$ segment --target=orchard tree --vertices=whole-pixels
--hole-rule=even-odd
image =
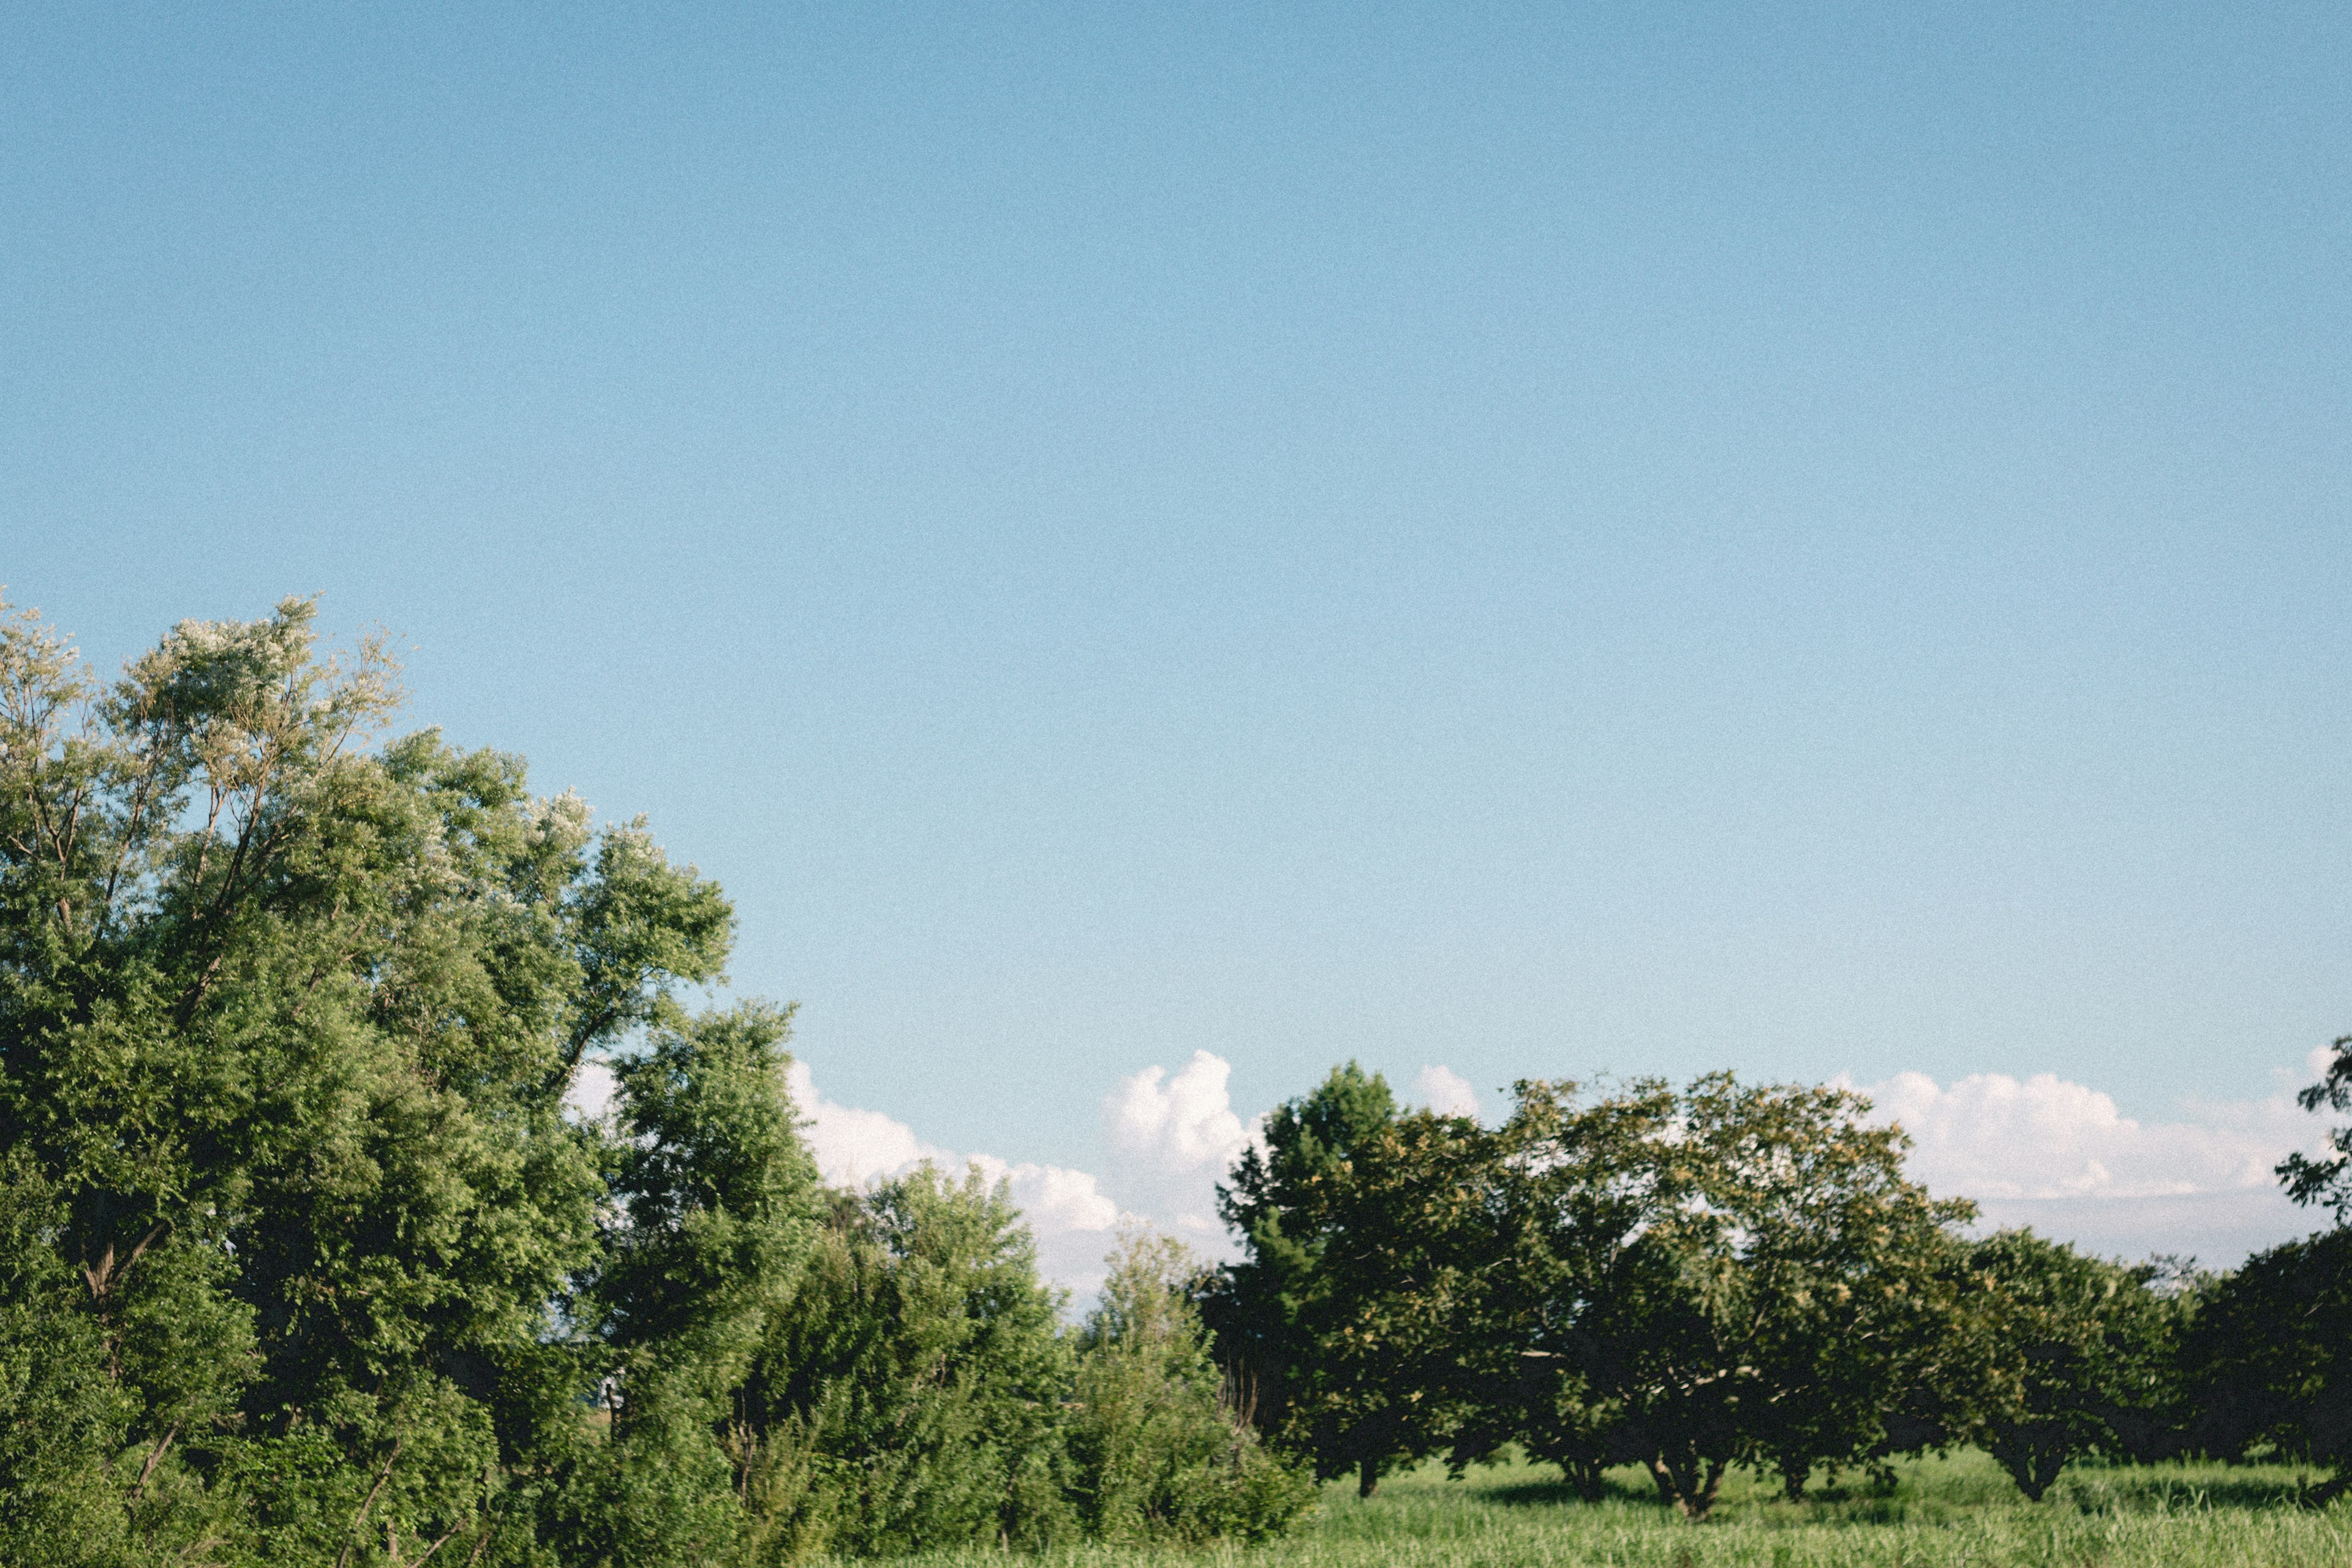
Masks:
[[[1978,1442],[2001,1464],[2030,1500],[2040,1500],[2072,1458],[2093,1451],[2129,1458],[2162,1458],[2179,1451],[2181,1418],[2176,1385],[2179,1329],[2187,1302],[2154,1289],[2160,1272],[2156,1265],[2128,1266],[2093,1258],[2027,1230],[2000,1231],[1971,1248],[1968,1263],[1995,1319],[2000,1373],[1978,1416]]]
[[[2259,1443],[2296,1458],[2330,1466],[2337,1472],[2310,1500],[2322,1502],[2352,1489],[2352,1227],[2338,1226],[2256,1255],[2210,1287],[2187,1331],[2185,1359],[2196,1394],[2198,1447],[2233,1459]]]
[[[1729,1466],[1748,1460],[1776,1469],[1795,1496],[1814,1465],[1860,1465],[1885,1453],[1906,1389],[1942,1378],[1960,1302],[1951,1230],[1973,1212],[1964,1204],[1938,1203],[1902,1175],[1900,1133],[1864,1122],[1866,1101],[1837,1089],[1746,1085],[1717,1073],[1679,1094],[1651,1079],[1587,1104],[1573,1085],[1524,1083],[1504,1140],[1504,1259],[1488,1296],[1494,1337],[1511,1345],[1517,1375],[1510,1393],[1528,1450],[1555,1458],[1588,1495],[1597,1492],[1601,1468],[1633,1458],[1647,1467],[1663,1500],[1695,1518],[1706,1514]]]

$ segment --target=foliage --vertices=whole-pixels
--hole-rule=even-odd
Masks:
[[[2291,1198],[2298,1204],[2327,1206],[2335,1211],[2339,1225],[2352,1225],[2352,1123],[2331,1130],[2326,1138],[2327,1153],[2315,1158],[2300,1152],[2291,1153],[2277,1169]],[[2335,1039],[2329,1064],[2320,1081],[2301,1090],[2297,1098],[2304,1110],[2315,1112],[2325,1106],[2339,1113],[2352,1112],[2352,1036]]]
[[[773,1320],[736,1400],[731,1447],[761,1555],[785,1558],[825,1547],[858,1553],[911,1550],[971,1540],[1034,1544],[1074,1533],[1059,1424],[1071,1377],[1070,1349],[1057,1325],[1058,1298],[1036,1279],[1033,1242],[1002,1192],[972,1170],[959,1183],[927,1166],[862,1196],[838,1194],[795,1297]]]
[[[1995,1314],[1999,1379],[1975,1421],[1977,1440],[2000,1463],[2028,1497],[2039,1500],[2071,1458],[2089,1451],[2143,1460],[2177,1454],[2186,1446],[2178,1375],[2179,1331],[2190,1302],[2186,1293],[2158,1293],[2157,1265],[2126,1266],[2095,1258],[2023,1229],[2000,1232],[1969,1249],[1969,1269],[1984,1286],[1983,1299]]]
[[[1263,1540],[1280,1533],[1313,1500],[1312,1483],[1263,1448],[1249,1423],[1229,1402],[1192,1298],[1203,1268],[1181,1245],[1163,1237],[1127,1236],[1111,1258],[1100,1300],[1078,1334],[1074,1407],[1066,1428],[1072,1492],[1080,1520],[1090,1534],[1108,1541]]]
[[[2344,1491],[2352,1474],[2352,1228],[2339,1227],[2258,1254],[2210,1289],[2189,1330],[2186,1362],[2198,1391],[2198,1438],[2206,1450],[2237,1458],[2260,1445],[2284,1455],[2333,1466],[2339,1472],[2325,1495]]]
[[[1729,1466],[1752,1459],[1777,1471],[1794,1498],[1815,1466],[1861,1466],[1901,1446],[1895,1428],[1906,1392],[1948,1381],[1962,1314],[1950,1228],[1969,1215],[1966,1205],[1936,1202],[1902,1176],[1900,1134],[1862,1123],[1863,1101],[1835,1089],[1743,1086],[1718,1073],[1678,1094],[1648,1079],[1587,1103],[1572,1085],[1522,1083],[1516,1113],[1499,1139],[1500,1267],[1487,1299],[1487,1338],[1498,1358],[1481,1370],[1493,1394],[1484,1448],[1507,1429],[1591,1493],[1606,1466],[1633,1459],[1646,1466],[1662,1498],[1695,1517],[1706,1512]]]
[[[1464,1268],[1474,1246],[1466,1204],[1476,1203],[1479,1133],[1466,1119],[1400,1114],[1385,1080],[1349,1063],[1335,1069],[1312,1094],[1277,1108],[1265,1121],[1265,1150],[1245,1150],[1219,1194],[1225,1216],[1246,1252],[1203,1296],[1223,1354],[1259,1403],[1260,1420],[1283,1446],[1310,1458],[1318,1479],[1353,1471],[1369,1496],[1383,1472],[1443,1447],[1454,1420],[1448,1396],[1467,1288]]]
[[[305,601],[257,623],[184,623],[105,687],[31,614],[0,622],[0,1136],[15,1207],[40,1238],[2,1303],[13,1345],[97,1346],[14,1395],[10,1425],[74,1480],[28,1488],[9,1472],[10,1506],[87,1507],[114,1524],[38,1547],[47,1559],[136,1562],[194,1549],[265,1555],[299,1538],[352,1563],[408,1560],[435,1546],[523,1548],[535,1524],[515,1514],[517,1479],[581,1436],[572,1405],[537,1384],[574,1379],[549,1308],[596,1258],[600,1142],[560,1110],[580,1057],[669,1009],[673,986],[719,973],[730,921],[714,889],[665,863],[639,830],[592,835],[576,800],[533,801],[513,758],[453,751],[429,731],[367,752],[398,696],[381,649],[319,658]]]
[[[0,612],[0,1560],[11,1564],[214,1563],[686,1564],[974,1540],[1043,1542],[1075,1532],[1082,1504],[1104,1529],[1264,1534],[1297,1512],[1297,1485],[1223,1415],[1188,1318],[1097,1335],[1079,1360],[1003,1192],[925,1172],[863,1195],[823,1193],[783,1084],[788,1011],[756,1004],[691,1014],[680,989],[721,979],[734,914],[716,886],[667,860],[641,820],[594,831],[576,797],[533,798],[517,758],[453,749],[429,731],[378,743],[400,697],[380,646],[322,656],[305,600],[255,623],[184,623],[105,685],[34,614]],[[1074,1375],[1149,1415],[1083,1415],[1091,1469],[1064,1454]],[[583,1063],[602,1059],[616,1083],[611,1115],[584,1122],[563,1109]]]

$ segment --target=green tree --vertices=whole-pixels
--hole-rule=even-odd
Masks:
[[[1101,1298],[1077,1334],[1076,1375],[1067,1430],[1071,1491],[1087,1531],[1108,1541],[1261,1540],[1278,1533],[1313,1501],[1313,1483],[1264,1450],[1251,1426],[1228,1398],[1194,1300],[1205,1268],[1181,1244],[1160,1236],[1126,1237],[1110,1258]]]
[[[2029,1498],[2039,1501],[2072,1458],[2089,1451],[2141,1458],[2178,1451],[2177,1337],[2184,1303],[2152,1289],[2160,1275],[2157,1265],[2127,1266],[2092,1258],[2024,1229],[2000,1232],[1972,1247],[1968,1264],[1995,1316],[2002,1376],[1979,1415],[1977,1439],[2004,1468]]]
[[[1386,1471],[1444,1447],[1455,1417],[1461,1322],[1475,1289],[1475,1235],[1484,1135],[1471,1121],[1426,1113],[1401,1116],[1384,1079],[1350,1063],[1335,1069],[1312,1094],[1277,1108],[1265,1123],[1265,1150],[1246,1150],[1220,1194],[1226,1221],[1240,1235],[1245,1253],[1203,1296],[1226,1364],[1255,1393],[1261,1423],[1284,1446],[1310,1457],[1319,1479],[1354,1472],[1366,1497]]]
[[[1525,1082],[1498,1146],[1500,1266],[1486,1289],[1486,1441],[1513,1426],[1530,1452],[1556,1460],[1587,1495],[1597,1495],[1603,1467],[1634,1458],[1647,1467],[1663,1500],[1695,1517],[1706,1513],[1727,1468],[1744,1460],[1774,1468],[1795,1496],[1813,1466],[1862,1464],[1887,1450],[1906,1389],[1939,1377],[1958,1300],[1949,1228],[1970,1213],[1967,1205],[1937,1202],[1902,1175],[1900,1133],[1862,1122],[1866,1103],[1840,1090],[1746,1085],[1717,1073],[1678,1094],[1652,1079],[1588,1102],[1573,1085]]]
[[[1073,1532],[1060,1429],[1073,1368],[1058,1322],[1059,1297],[1037,1279],[1033,1239],[1003,1193],[974,1170],[955,1182],[927,1166],[864,1194],[836,1194],[796,1294],[772,1317],[747,1379],[736,1394],[730,1445],[759,1557],[781,1561],[823,1550],[877,1554],[994,1541],[1034,1545]]]
[[[752,1003],[655,1031],[647,1048],[617,1061],[611,1213],[601,1268],[579,1302],[597,1314],[610,1436],[593,1469],[575,1481],[560,1545],[573,1563],[699,1563],[723,1560],[741,1545],[749,1528],[723,1436],[739,1390],[772,1321],[788,1307],[814,1240],[821,1189],[784,1082],[789,1012]]]
[[[719,976],[732,918],[717,889],[666,861],[639,826],[593,833],[575,798],[533,799],[515,758],[453,750],[429,731],[372,750],[400,695],[380,647],[321,656],[309,603],[290,600],[256,623],[184,623],[107,684],[33,614],[0,614],[0,1200],[20,1240],[0,1279],[0,1426],[26,1454],[0,1470],[0,1519],[84,1521],[8,1542],[10,1563],[163,1561],[198,1549],[230,1556],[405,1563],[443,1547],[494,1560],[530,1552],[549,1490],[594,1440],[579,1397],[599,1352],[551,1310],[599,1266],[605,1139],[564,1119],[562,1100],[580,1061],[647,1024],[679,1020],[675,987]]]
[[[2322,1502],[2352,1489],[2352,1228],[2340,1226],[2261,1253],[2210,1286],[2187,1330],[2184,1359],[2197,1394],[2196,1441],[2202,1449],[2234,1458],[2259,1446],[2334,1468],[2337,1473],[2312,1500]]]

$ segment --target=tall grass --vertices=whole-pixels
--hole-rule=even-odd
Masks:
[[[1325,1489],[1318,1513],[1288,1540],[1263,1547],[1178,1552],[1089,1548],[1050,1552],[1031,1562],[1079,1568],[1212,1563],[1244,1568],[1481,1568],[1549,1564],[1648,1568],[2136,1568],[2143,1563],[2207,1568],[2341,1568],[2352,1563],[2352,1501],[2317,1512],[2296,1506],[2299,1491],[2313,1478],[2289,1468],[2188,1464],[2071,1469],[2040,1505],[2027,1502],[1990,1461],[1972,1454],[1906,1463],[1890,1493],[1859,1484],[1819,1489],[1806,1504],[1786,1503],[1771,1479],[1735,1475],[1710,1519],[1691,1524],[1658,1507],[1637,1471],[1618,1472],[1611,1499],[1585,1504],[1536,1467],[1507,1465],[1478,1469],[1456,1482],[1433,1466],[1384,1482],[1377,1498],[1360,1502],[1345,1482]],[[907,1560],[934,1568],[1007,1563],[1003,1553],[966,1552]]]

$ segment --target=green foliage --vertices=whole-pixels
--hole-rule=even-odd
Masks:
[[[1223,1355],[1257,1405],[1259,1419],[1284,1447],[1309,1457],[1319,1479],[1354,1471],[1368,1496],[1384,1471],[1430,1453],[1445,1442],[1459,1256],[1466,1241],[1456,1209],[1466,1189],[1460,1176],[1477,1158],[1460,1145],[1477,1132],[1467,1121],[1423,1115],[1402,1119],[1385,1080],[1350,1063],[1335,1069],[1312,1094],[1277,1108],[1265,1121],[1265,1151],[1246,1150],[1220,1194],[1223,1215],[1241,1237],[1246,1254],[1205,1292],[1202,1303]]]
[[[1279,1533],[1313,1500],[1312,1482],[1263,1449],[1248,1421],[1228,1404],[1193,1298],[1203,1269],[1180,1244],[1162,1237],[1128,1237],[1112,1258],[1100,1300],[1078,1335],[1074,1407],[1066,1426],[1072,1492],[1080,1521],[1091,1535],[1111,1542],[1262,1540]]]
[[[381,648],[320,656],[304,600],[256,623],[184,623],[105,685],[35,615],[0,611],[0,1558],[16,1564],[554,1563],[644,1568],[967,1541],[1050,1542],[1080,1528],[1065,1435],[1076,1363],[1025,1233],[998,1190],[924,1173],[863,1195],[823,1194],[783,1082],[788,1012],[756,1004],[693,1015],[679,989],[722,979],[734,914],[716,886],[667,859],[639,820],[595,833],[575,796],[531,797],[520,760],[415,733],[371,748],[399,701]],[[1097,1465],[1089,1518],[1195,1537],[1274,1529],[1296,1509],[1288,1478],[1219,1416],[1194,1337],[1104,1341],[1086,1365],[1162,1409],[1137,1435],[1097,1421],[1086,1429],[1122,1479],[1149,1453],[1176,1467],[1112,1508]],[[563,1098],[589,1059],[610,1063],[617,1099],[602,1123],[567,1118]]]
[[[927,1167],[862,1196],[838,1194],[792,1303],[774,1317],[736,1402],[730,1446],[762,1554],[784,1559],[824,1547],[865,1554],[981,1540],[1038,1544],[1073,1532],[1059,1425],[1071,1378],[1070,1351],[1057,1323],[1058,1299],[1037,1280],[1032,1240],[1002,1194],[973,1171],[957,1183]]]
[[[2178,1340],[2189,1299],[2157,1292],[2155,1266],[2128,1267],[2095,1258],[2027,1231],[2003,1231],[1971,1247],[1968,1268],[1984,1285],[1983,1300],[1996,1315],[1997,1382],[1976,1418],[1976,1439],[2004,1467],[2029,1498],[2040,1500],[2070,1458],[2085,1452],[2147,1459],[2181,1451]]]
[[[2331,1130],[2326,1138],[2327,1153],[2315,1158],[2300,1152],[2292,1153],[2278,1166],[2278,1173],[2294,1202],[2333,1208],[2339,1225],[2352,1225],[2352,1123]],[[2339,1113],[2352,1112],[2352,1036],[2333,1041],[2333,1055],[2320,1081],[2302,1090],[2297,1098],[2304,1110],[2315,1112],[2325,1106]]]
[[[1900,1134],[1862,1123],[1863,1102],[1836,1089],[1745,1086],[1714,1074],[1679,1095],[1653,1081],[1586,1103],[1572,1087],[1527,1082],[1497,1146],[1498,1264],[1486,1299],[1487,1422],[1481,1448],[1508,1432],[1591,1492],[1607,1465],[1643,1462],[1663,1498],[1695,1516],[1706,1513],[1728,1467],[1749,1460],[1777,1470],[1793,1498],[1815,1466],[1858,1467],[1898,1447],[1906,1393],[1944,1381],[1960,1304],[1951,1227],[1969,1216],[1968,1205],[1936,1202],[1902,1176]]]
[[[2260,1254],[2210,1287],[2188,1331],[2186,1363],[2198,1396],[2196,1436],[2200,1447],[2233,1458],[2258,1447],[2336,1468],[2328,1495],[2345,1490],[2352,1472],[2352,1229],[2341,1226]]]

